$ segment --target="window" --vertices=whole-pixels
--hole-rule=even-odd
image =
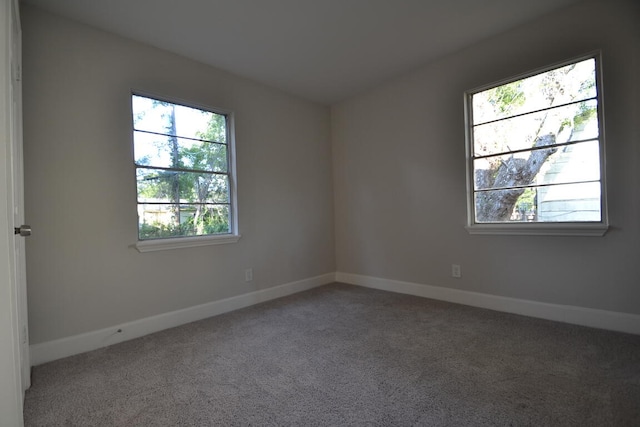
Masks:
[[[593,55],[475,90],[466,93],[468,181],[468,230],[472,233],[539,234],[605,234],[607,221],[604,176],[604,151],[599,55]]]
[[[230,114],[191,107],[133,93],[132,99],[134,160],[136,170],[139,249],[155,250],[164,248],[162,242],[153,242],[153,240],[173,238],[163,244],[168,248],[220,243],[237,239],[233,165],[233,150]]]

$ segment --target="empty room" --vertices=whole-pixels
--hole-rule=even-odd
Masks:
[[[2,276],[0,291],[0,427],[8,426],[447,425],[640,426],[640,38],[640,4],[635,0],[254,0],[171,1],[166,0],[2,0],[2,147],[4,154]]]

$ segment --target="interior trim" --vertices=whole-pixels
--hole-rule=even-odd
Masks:
[[[228,312],[314,288],[320,286],[331,283],[335,281],[335,273],[328,273],[323,275],[284,284],[270,288],[207,303],[137,320],[90,332],[36,344],[30,346],[31,365],[36,366],[44,363],[108,346],[163,330]]]
[[[596,328],[640,335],[640,315],[567,305],[554,304],[462,290],[360,275],[340,272],[336,272],[336,281],[371,288],[429,298],[482,308],[566,323]]]
[[[640,335],[640,315],[574,306],[547,303],[462,290],[340,272],[321,275],[245,294],[112,326],[108,328],[32,345],[30,347],[31,365],[35,366],[55,360],[108,346],[163,330],[293,294],[334,282],[338,282],[370,288],[428,298],[515,314],[572,324]]]

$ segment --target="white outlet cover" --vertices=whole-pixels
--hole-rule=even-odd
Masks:
[[[457,264],[452,264],[452,277],[458,278],[461,277],[461,266]]]

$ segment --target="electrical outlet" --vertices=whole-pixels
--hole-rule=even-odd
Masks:
[[[249,268],[245,269],[245,281],[247,282],[251,282],[253,279],[253,270],[252,268]]]
[[[455,278],[460,278],[461,276],[461,266],[457,264],[452,264],[451,267],[451,276]]]

